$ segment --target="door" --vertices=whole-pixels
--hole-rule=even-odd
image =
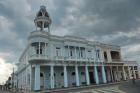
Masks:
[[[40,73],[40,88],[43,89],[44,87],[44,74],[42,73]]]
[[[89,72],[90,82],[92,84],[96,83],[95,82],[93,72]]]

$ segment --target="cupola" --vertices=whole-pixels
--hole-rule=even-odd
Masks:
[[[50,32],[50,30],[51,20],[49,15],[47,11],[45,6],[41,5],[43,6],[40,6],[40,9],[36,15],[35,19],[34,20],[35,26],[36,24],[36,26],[37,31],[39,27],[40,31],[46,31]],[[45,30],[46,27],[48,30]]]

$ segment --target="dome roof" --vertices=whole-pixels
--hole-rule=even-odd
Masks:
[[[44,29],[45,28],[49,28],[50,24],[51,24],[51,20],[45,6],[40,6],[40,10],[37,12],[36,17],[34,21],[36,25],[36,27],[39,27],[42,32]]]

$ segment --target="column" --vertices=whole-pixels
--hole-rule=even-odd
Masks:
[[[97,71],[97,66],[94,66],[94,76],[96,84],[99,84],[98,72]]]
[[[129,79],[131,79],[131,75],[132,77],[130,70],[129,65],[128,68],[127,66],[128,70]]]
[[[89,76],[88,66],[86,64],[85,68],[86,76],[86,81],[87,85],[90,85]]]
[[[126,73],[123,65],[122,67],[124,80],[126,80]]]
[[[102,73],[103,83],[107,83],[105,70],[104,65],[102,65]]]
[[[67,77],[68,79],[67,74],[67,68],[68,67],[64,66],[64,87],[68,87],[68,80]]]
[[[40,90],[40,65],[36,64],[35,67],[35,77],[34,90]]]
[[[51,88],[54,88],[54,66],[50,66],[50,80]]]
[[[76,86],[80,86],[79,77],[78,66],[76,64],[75,68],[76,78]]]

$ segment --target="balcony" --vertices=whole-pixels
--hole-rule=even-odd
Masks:
[[[121,62],[123,60],[119,59],[112,59],[112,62]]]
[[[30,55],[29,60],[29,62],[38,61],[44,61],[49,60],[49,59],[48,55],[38,54],[33,54],[35,55]]]
[[[64,60],[67,61],[79,61],[84,62],[85,61],[90,62],[94,62],[95,61],[94,58],[89,58],[83,57],[79,58],[73,57],[69,56],[71,57],[64,57]]]
[[[64,57],[62,56],[55,56],[54,59],[57,60],[61,60],[59,61],[64,60]]]
[[[45,62],[50,60],[63,61],[71,61],[75,62],[73,61],[82,62],[95,62],[95,59],[93,58],[89,58],[81,57],[83,58],[69,57],[59,56],[55,56],[52,58],[47,55],[41,54],[32,54],[34,55],[30,55],[29,58],[29,62],[38,62],[36,61]]]

